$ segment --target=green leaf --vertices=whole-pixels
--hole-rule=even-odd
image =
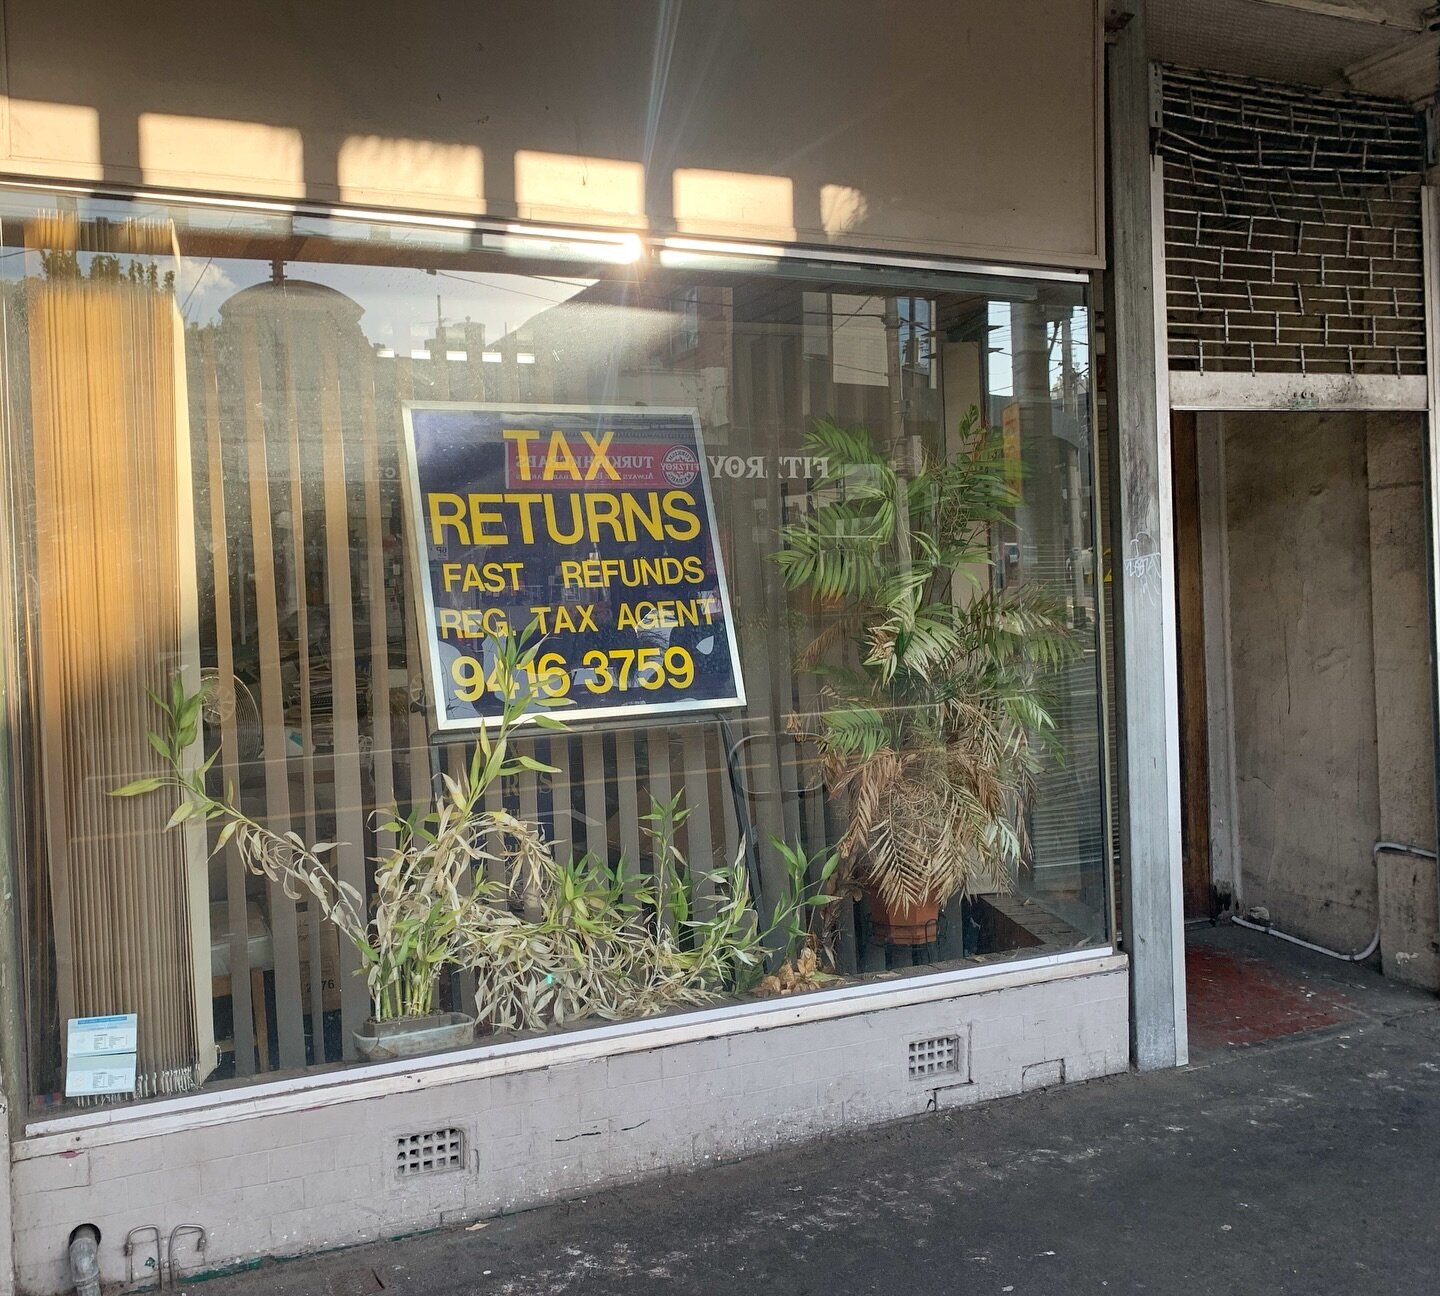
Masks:
[[[139,779],[112,790],[109,795],[116,797],[131,797],[155,791],[164,785],[164,780],[156,777],[148,777]]]
[[[191,817],[195,808],[191,801],[183,801],[178,805],[166,824],[166,828],[173,828]]]
[[[184,699],[177,716],[177,723],[187,730],[198,722],[204,701],[202,693],[195,693]]]

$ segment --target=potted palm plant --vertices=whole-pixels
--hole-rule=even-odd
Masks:
[[[953,898],[980,891],[1010,891],[1026,850],[1023,806],[1054,723],[1044,686],[1046,673],[1079,650],[1061,609],[1041,588],[993,589],[988,531],[1015,503],[1017,465],[979,424],[973,407],[959,426],[959,451],[950,457],[926,455],[911,473],[899,469],[868,431],[820,419],[807,436],[807,450],[828,463],[812,509],[782,529],[777,561],[788,587],[814,595],[823,628],[803,652],[800,664],[822,678],[819,715],[795,722],[797,732],[817,745],[826,788],[848,805],[848,824],[839,844],[848,884],[866,897],[876,938],[886,944],[927,944],[935,939],[940,908]]]

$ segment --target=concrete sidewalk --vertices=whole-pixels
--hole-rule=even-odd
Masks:
[[[1396,987],[1368,969],[1336,963],[1230,927],[1195,939],[1202,964],[1234,963],[1242,977],[1242,994],[1208,974],[1225,995],[1217,1025],[1207,1027],[1208,1042],[1188,1069],[1134,1075],[943,1114],[690,1175],[671,1177],[471,1228],[370,1246],[185,1287],[200,1296],[348,1296],[379,1290],[411,1296],[784,1292],[785,1296],[970,1296],[971,1293],[1434,1293],[1440,1287],[1440,1008],[1433,996]],[[1278,992],[1294,1033],[1255,1032],[1243,1006],[1243,974],[1269,979],[1272,1000]],[[1217,1019],[1217,1003],[1194,1006]]]

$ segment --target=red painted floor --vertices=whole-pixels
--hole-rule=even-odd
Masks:
[[[1200,1048],[1237,1047],[1340,1024],[1357,1016],[1356,1006],[1344,993],[1318,980],[1304,979],[1237,950],[1193,945],[1186,949],[1187,993],[1190,1039]]]

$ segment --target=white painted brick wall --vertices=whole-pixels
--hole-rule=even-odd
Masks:
[[[922,1114],[932,1105],[945,1110],[1051,1083],[1062,1069],[1067,1084],[1121,1071],[1128,1065],[1127,979],[1122,960],[1112,959],[1052,979],[980,992],[961,981],[944,997],[874,1011],[858,1000],[853,1012],[817,1022],[768,1026],[758,1017],[743,1031],[651,1048],[627,1039],[625,1053],[546,1065],[497,1074],[348,1101],[343,1085],[315,1091],[315,1106],[271,1115],[260,1109],[240,1119],[146,1135],[147,1117],[83,1137],[90,1145],[66,1155],[47,1150],[55,1140],[18,1145],[13,1173],[16,1270],[20,1292],[46,1296],[66,1290],[64,1246],[72,1227],[87,1220],[102,1228],[101,1269],[107,1282],[125,1278],[124,1235],[136,1226],[200,1223],[209,1230],[208,1268],[425,1229],[556,1200],[605,1185],[728,1159],[820,1133]],[[452,1126],[466,1131],[465,1169],[409,1179],[393,1174],[394,1140],[402,1134]],[[908,1079],[908,1043],[937,1035],[960,1036],[962,1072]]]

